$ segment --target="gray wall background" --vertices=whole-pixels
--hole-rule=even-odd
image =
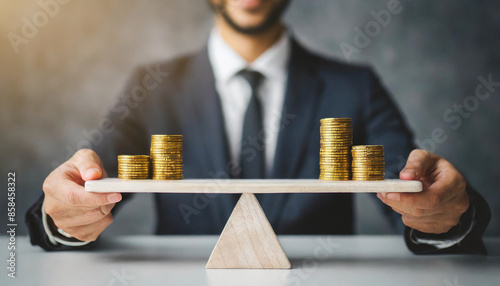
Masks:
[[[41,184],[53,168],[53,162],[63,162],[68,156],[68,149],[74,149],[83,138],[82,131],[96,128],[107,106],[120,91],[135,65],[167,59],[195,50],[203,45],[212,24],[211,13],[204,0],[136,0],[64,1],[44,24],[43,9],[37,1],[15,1],[1,0],[0,5],[0,174],[6,187],[6,171],[15,170],[18,175],[17,195],[19,234],[26,233],[23,223],[25,211],[41,192]],[[418,139],[422,141],[430,137],[435,128],[442,128],[448,138],[435,146],[434,151],[451,161],[488,200],[493,212],[493,218],[487,231],[487,235],[500,235],[500,178],[498,174],[500,158],[500,92],[495,90],[492,96],[478,105],[455,131],[443,118],[446,110],[474,95],[479,76],[492,75],[494,80],[500,81],[500,2],[482,0],[400,1],[403,8],[352,60],[373,64],[405,114]],[[389,0],[366,1],[356,0],[294,0],[285,18],[296,36],[310,48],[328,56],[343,58],[340,43],[353,44],[356,26],[362,29],[374,18],[369,12],[386,9]],[[152,233],[154,223],[152,196],[138,194],[122,211],[104,235]],[[360,233],[391,233],[375,207],[375,200],[361,194],[357,199],[358,229]],[[40,28],[31,35],[23,33],[23,19],[37,18]],[[8,38],[9,33],[30,37],[15,50]],[[0,213],[6,218],[6,191],[1,197]]]

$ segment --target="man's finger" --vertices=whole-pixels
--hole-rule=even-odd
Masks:
[[[405,193],[381,193],[378,196],[386,205],[397,208],[402,210],[409,209],[431,209],[429,201],[428,202],[425,192],[419,193],[413,193],[409,194]]]
[[[62,227],[63,231],[78,239],[82,241],[95,241],[102,232],[112,223],[113,219],[112,214],[109,214],[99,221],[88,225],[75,227],[71,227],[64,229]]]
[[[427,151],[423,150],[415,149],[410,154],[407,161],[406,165],[403,169],[400,174],[400,179],[405,180],[418,180],[432,171],[437,161],[441,158]]]
[[[106,216],[110,214],[110,210],[105,213],[101,208],[108,208],[108,206],[112,208],[115,204],[111,204],[107,206],[99,207],[83,212],[77,211],[67,213],[67,216],[51,216],[54,220],[54,221],[58,228],[65,229],[71,227],[75,227],[88,225],[102,220]],[[75,213],[78,215],[71,215]]]
[[[85,181],[93,180],[97,180],[102,178],[104,173],[101,161],[99,157],[93,150],[87,149],[82,149],[75,153],[71,160],[72,163],[80,173],[81,178]]]
[[[116,205],[114,204],[115,203],[103,206],[100,207],[101,211],[104,215],[108,215],[114,207]]]
[[[67,180],[62,184],[58,186],[57,185],[57,189],[50,192],[51,196],[64,203],[68,205],[79,207],[90,207],[94,208],[111,204],[121,201],[122,197],[120,193],[93,193],[85,191],[84,187],[72,181]]]

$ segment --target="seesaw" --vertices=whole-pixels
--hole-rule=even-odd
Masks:
[[[422,191],[422,184],[418,181],[389,180],[379,181],[326,181],[314,179],[280,179],[248,180],[244,179],[232,180],[202,179],[190,179],[174,181],[164,180],[127,180],[112,178],[85,182],[85,191],[102,193],[107,192],[134,193],[206,193],[210,194],[219,193],[242,193],[215,246],[205,268],[246,269],[290,269],[291,265],[279,242],[275,233],[254,194],[259,193],[355,193],[404,192],[409,193]]]

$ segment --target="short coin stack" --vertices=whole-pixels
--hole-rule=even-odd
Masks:
[[[320,180],[350,180],[351,174],[351,148],[353,143],[352,132],[352,120],[349,118],[326,118],[321,120],[320,134],[321,138],[320,161]]]
[[[156,180],[179,180],[183,179],[183,156],[182,158],[183,150],[182,148],[183,144],[183,135],[152,135],[151,140],[151,146],[150,153],[152,165],[152,178]]]
[[[385,174],[385,169],[384,146],[380,145],[362,145],[358,146],[352,146],[352,179],[355,180],[368,180],[366,181],[384,180]]]
[[[150,172],[150,157],[146,155],[118,155],[118,177],[121,179],[148,179]]]

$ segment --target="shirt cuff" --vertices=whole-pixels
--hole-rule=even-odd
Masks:
[[[61,229],[57,229],[58,233],[57,234],[53,232],[49,224],[49,218],[44,209],[45,200],[43,202],[41,208],[42,220],[43,226],[46,234],[50,242],[54,245],[62,244],[63,245],[77,247],[86,245],[92,242],[90,241],[80,241],[70,235],[66,233]]]
[[[425,244],[433,246],[438,249],[443,249],[448,248],[460,243],[470,233],[473,228],[475,220],[476,212],[475,208],[472,204],[468,211],[462,215],[461,220],[458,225],[454,227],[448,232],[444,234],[426,234],[411,228],[409,237],[411,241],[415,244]]]

